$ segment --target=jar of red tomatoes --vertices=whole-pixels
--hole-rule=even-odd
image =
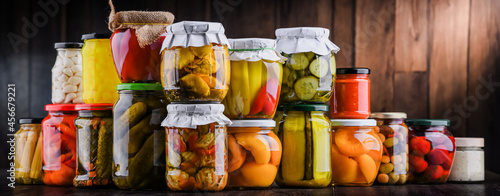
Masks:
[[[43,144],[42,153],[43,169],[44,173],[43,180],[46,185],[63,186],[73,186],[73,180],[76,174],[76,128],[74,122],[78,115],[74,104],[49,104],[45,106],[45,110],[48,111],[48,116],[42,121],[42,130]]]
[[[370,69],[366,68],[339,68],[337,71],[337,76],[333,98],[330,105],[331,108],[330,113],[331,117],[335,119],[366,119],[371,115],[370,104],[370,78],[369,80]]]
[[[409,119],[405,121],[409,128],[409,134],[408,138],[409,144],[409,182],[416,183],[442,183],[446,182],[449,176],[453,161],[455,152],[455,140],[451,133],[446,129],[450,124],[450,120],[436,119]]]

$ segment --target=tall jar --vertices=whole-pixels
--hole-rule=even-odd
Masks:
[[[407,116],[406,113],[398,112],[381,112],[379,113],[372,113],[370,118],[374,118],[377,122],[378,129],[376,129],[377,134],[383,144],[383,155],[381,159],[381,164],[377,178],[377,182],[381,184],[405,184],[407,180],[408,166],[408,128],[404,122]]]
[[[282,157],[276,180],[277,184],[281,187],[308,187],[317,188],[326,187],[331,183],[332,175],[330,154],[331,142],[331,126],[330,121],[325,114],[328,110],[328,106],[321,104],[305,104],[301,105],[293,105],[280,107],[278,112],[280,117],[276,119],[278,125],[275,129],[282,144]]]
[[[82,78],[83,90],[83,101],[88,104],[101,103],[114,103],[118,100],[118,95],[116,92],[116,85],[120,83],[120,81],[115,69],[111,51],[110,38],[111,34],[101,34],[94,33],[90,34],[84,34],[81,39],[84,40],[84,45],[82,49],[82,64],[83,68],[82,72],[83,76]]]
[[[382,144],[375,130],[377,129],[377,124],[375,120],[371,119],[332,119],[332,124],[333,128],[332,135],[332,146],[331,150],[332,156],[332,184],[336,186],[371,186],[376,179],[382,156],[383,149]]]
[[[275,51],[275,40],[269,39],[247,38],[249,39],[229,39],[231,46],[229,57],[231,61],[231,70],[236,70],[231,72],[231,81],[227,95],[223,102],[226,108],[224,114],[231,119],[241,119],[262,118],[273,119],[277,107],[282,79],[282,65],[285,58]]]
[[[161,126],[161,121],[165,118],[167,113],[166,108],[167,103],[163,94],[160,84],[142,83],[125,83],[117,85],[120,97],[113,109],[113,151],[112,178],[115,185],[120,189],[147,189],[162,188],[165,183],[164,179],[165,167],[165,132]]]
[[[229,154],[228,163],[229,180],[228,187],[244,187],[263,188],[270,187],[275,180],[281,159],[282,147],[281,142],[273,131],[276,123],[272,120],[232,120],[233,124],[229,126],[228,131],[229,132],[228,139]]]
[[[329,30],[324,28],[310,27],[298,27],[296,28],[281,28],[276,30],[277,44],[277,51],[283,54],[288,59],[283,67],[283,82],[280,97],[281,103],[288,103],[292,104],[303,103],[325,103],[331,98],[335,79],[336,63],[335,65],[334,53],[338,52],[340,49],[328,39],[329,34]]]
[[[445,183],[449,176],[452,166],[455,153],[455,139],[447,128],[450,124],[450,120],[440,119],[408,119],[404,121],[409,126],[409,134],[408,138],[409,144],[409,182],[414,183]]]
[[[83,103],[82,96],[82,62],[81,49],[84,43],[64,42],[55,43],[55,49],[57,50],[57,54],[56,61],[52,69],[52,100],[51,98],[53,104],[70,104]]]
[[[230,65],[228,57],[228,41],[224,34],[224,29],[222,24],[213,22],[203,22],[183,21],[167,26],[167,36],[164,41],[162,47],[162,84],[168,100],[172,102],[221,102],[227,94],[230,77]]]
[[[224,107],[222,104],[171,104],[166,107],[169,113],[166,119],[161,124],[165,127],[166,135],[166,148],[167,154],[166,158],[167,168],[165,175],[166,183],[170,190],[177,191],[189,191],[193,190],[204,191],[220,191],[225,188],[228,179],[227,162],[227,125],[231,125],[231,121],[223,115]]]
[[[330,104],[331,109],[330,114],[333,119],[365,119],[369,117],[371,113],[370,104],[370,81],[369,77],[370,71],[368,68],[339,68],[337,71],[337,79],[333,98]]]
[[[78,118],[74,121],[77,129],[77,167],[76,176],[73,182],[75,187],[82,187],[103,186],[108,184],[111,179],[111,171],[113,139],[113,111],[112,113],[113,104],[79,104],[75,107],[79,114]]]
[[[16,183],[21,184],[43,184],[42,173],[42,138],[41,123],[43,119],[39,118],[19,118],[20,129],[15,133],[15,179]]]
[[[48,111],[48,116],[43,120],[42,124],[43,146],[42,150],[43,172],[44,170],[43,180],[46,185],[57,186],[72,186],[76,171],[76,128],[74,122],[78,115],[74,104],[49,104],[45,106],[45,110]]]

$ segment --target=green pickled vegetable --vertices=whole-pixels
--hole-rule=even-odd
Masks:
[[[114,133],[118,135],[116,137],[120,138],[124,136],[128,129],[132,127],[141,120],[146,113],[147,111],[147,105],[142,102],[138,102],[134,104],[128,109],[118,118],[114,124],[115,125],[115,129]]]
[[[318,86],[318,79],[312,76],[307,76],[309,77],[304,77],[297,80],[294,86],[294,88],[295,92],[300,100],[311,100],[316,94]]]
[[[283,135],[282,139],[283,151],[281,165],[281,174],[283,179],[287,181],[299,181],[303,179],[305,174],[305,166],[306,152],[305,148],[306,144],[305,133],[305,116],[304,112],[296,111],[290,111],[287,115],[284,121],[283,129],[282,133]]]
[[[326,59],[322,58],[315,58],[317,59],[313,60],[309,66],[309,69],[312,74],[317,77],[320,78],[325,77],[323,76],[327,75],[329,67],[329,63]]]
[[[297,54],[292,54],[291,58],[289,60],[289,64],[293,69],[298,70],[302,70],[307,68],[309,64],[309,61],[307,57],[304,53],[295,53]]]
[[[129,136],[128,153],[131,154],[136,154],[139,150],[145,141],[154,131],[153,127],[150,126],[151,116],[152,115],[149,115],[144,118],[138,123],[129,130]]]
[[[305,149],[306,154],[305,165],[305,176],[304,180],[312,180],[313,178],[313,165],[314,159],[317,158],[313,156],[313,147],[314,143],[312,133],[313,135],[313,131],[312,129],[310,120],[308,120],[312,118],[308,112],[305,112],[305,138],[306,142]]]
[[[112,129],[113,125],[111,118],[104,118],[101,124],[99,131],[98,146],[97,153],[96,168],[97,172],[101,177],[106,179],[110,179],[111,175],[111,169],[112,161],[111,157],[113,152],[112,149],[113,135],[112,137],[113,131]]]
[[[305,53],[304,53],[308,59],[308,61],[309,61],[313,60],[316,55],[315,53],[311,52],[307,52]]]

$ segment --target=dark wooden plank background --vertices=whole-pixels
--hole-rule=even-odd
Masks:
[[[499,167],[494,167],[500,160],[496,154],[500,149],[500,143],[496,142],[500,136],[500,91],[496,82],[500,82],[500,7],[500,1],[496,0],[315,0],[308,1],[294,0],[165,0],[115,1],[116,10],[167,10],[176,15],[176,21],[189,20],[215,21],[222,22],[226,29],[226,35],[231,38],[248,37],[274,38],[274,30],[281,27],[314,26],[329,28],[331,32],[330,38],[342,49],[337,55],[337,67],[368,67],[372,69],[372,111],[406,111],[410,118],[449,118],[452,122],[451,131],[456,136],[486,137],[486,160],[488,169],[500,172]],[[22,1],[6,1],[1,9],[0,69],[0,95],[1,110],[0,117],[2,134],[0,134],[1,154],[7,156],[8,150],[5,145],[7,125],[7,84],[16,83],[16,117],[30,116],[43,117],[47,114],[42,107],[50,101],[51,92],[50,71],[56,56],[52,43],[62,41],[79,41],[82,34],[92,32],[106,32],[109,7],[106,0],[94,1],[70,0],[64,5],[58,3],[54,13],[48,13],[38,2],[59,2],[55,0],[26,0]],[[9,33],[24,37],[25,41],[14,48],[8,38]],[[24,30],[27,21],[35,26],[35,32]],[[0,166],[5,167],[7,163],[5,159],[0,159]]]

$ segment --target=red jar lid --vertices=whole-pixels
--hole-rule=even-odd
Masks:
[[[76,111],[75,108],[75,104],[48,104],[45,106],[45,110],[48,111]]]
[[[77,104],[75,108],[77,110],[112,110],[113,106],[113,104]]]

